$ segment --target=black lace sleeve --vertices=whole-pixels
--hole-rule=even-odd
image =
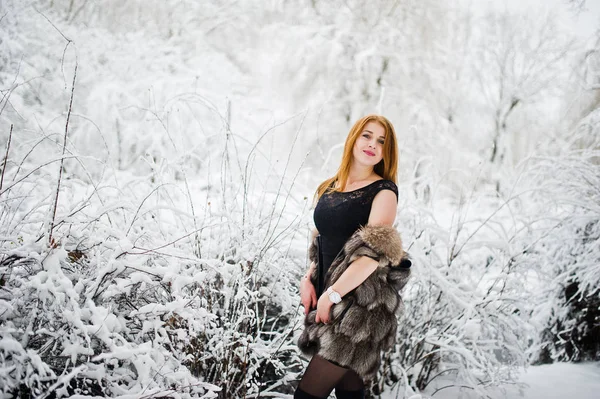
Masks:
[[[372,192],[373,197],[379,192],[383,190],[389,190],[395,193],[397,200],[398,198],[398,190],[397,186],[393,181],[389,180],[380,180],[374,184],[373,187],[373,194]]]

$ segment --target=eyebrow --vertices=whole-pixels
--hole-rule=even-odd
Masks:
[[[374,134],[373,132],[367,129],[364,129],[363,132],[367,132],[373,134]],[[378,137],[383,138],[385,139],[385,134]]]

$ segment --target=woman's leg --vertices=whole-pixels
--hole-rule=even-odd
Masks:
[[[314,355],[304,374],[294,395],[295,399],[305,399],[327,398],[332,391],[350,370],[330,362],[318,355]]]
[[[335,386],[336,399],[364,399],[365,395],[365,391],[364,382],[358,374],[352,370],[348,370],[340,382]]]

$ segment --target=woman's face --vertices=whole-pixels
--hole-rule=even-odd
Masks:
[[[374,166],[380,162],[383,158],[383,145],[385,138],[385,130],[383,126],[377,122],[371,121],[366,124],[358,138],[356,140],[353,149],[353,158],[355,162],[367,166]]]

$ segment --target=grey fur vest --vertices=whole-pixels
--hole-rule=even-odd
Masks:
[[[362,256],[368,256],[380,262],[377,269],[361,284],[352,291],[345,295],[340,303],[332,306],[329,324],[315,323],[316,310],[310,311],[305,319],[305,327],[298,341],[299,348],[307,355],[318,354],[328,360],[355,371],[366,381],[372,379],[378,371],[380,364],[381,351],[391,348],[394,344],[397,328],[397,318],[403,309],[403,303],[399,292],[405,285],[410,275],[410,261],[403,250],[400,235],[392,226],[366,226],[356,231],[345,244],[343,249],[333,262],[327,273],[325,289],[335,283],[341,275],[354,260]],[[318,253],[316,238],[309,249],[309,258],[317,264]],[[316,288],[316,269],[310,279]]]

